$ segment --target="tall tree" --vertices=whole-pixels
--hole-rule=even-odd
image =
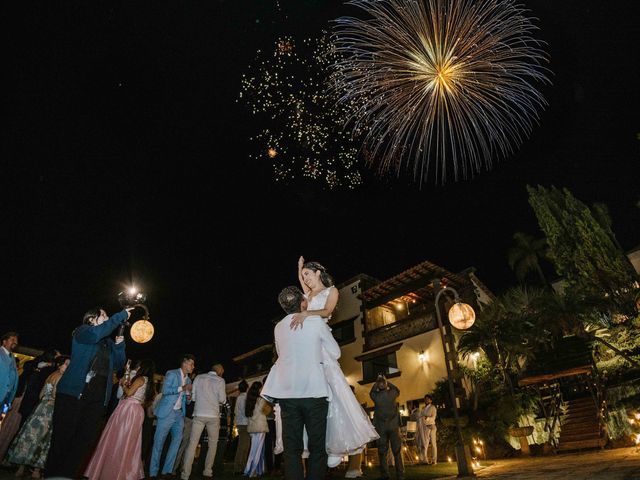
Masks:
[[[543,285],[548,284],[540,265],[540,259],[546,258],[548,248],[547,243],[545,238],[536,239],[532,236],[522,232],[516,232],[513,236],[515,243],[509,250],[507,255],[509,264],[511,268],[514,272],[518,280],[522,283],[530,272],[535,272]]]
[[[583,297],[600,298],[606,299],[608,307],[612,313],[632,314],[634,308],[632,299],[635,295],[638,277],[624,253],[615,244],[610,233],[595,219],[590,209],[583,203],[577,199],[566,189],[527,186],[529,201],[536,215],[540,227],[545,234],[549,248],[549,255],[559,275],[563,277],[572,293]]]

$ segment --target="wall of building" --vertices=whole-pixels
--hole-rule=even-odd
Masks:
[[[441,340],[437,330],[434,330],[403,340],[400,349],[396,351],[398,367],[401,371],[401,375],[390,379],[400,390],[399,402],[402,408],[408,400],[420,399],[427,393],[433,390],[436,382],[446,377],[446,371]],[[363,333],[364,329],[360,298],[361,290],[361,281],[357,279],[352,282],[340,287],[339,306],[330,323],[335,324],[358,315],[354,325],[355,341],[342,346],[340,364],[349,384],[354,387],[356,396],[361,403],[372,406],[369,393],[373,383],[362,385],[358,383],[362,378],[362,363],[355,358],[362,355],[364,342]],[[419,355],[423,351],[424,361],[420,360]]]

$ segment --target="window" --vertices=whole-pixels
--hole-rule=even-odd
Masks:
[[[350,319],[336,324],[331,326],[333,335],[338,344],[343,345],[355,341],[355,334],[354,323],[357,316]]]
[[[369,383],[374,382],[379,374],[383,374],[388,377],[399,373],[397,362],[396,352],[394,351],[389,353],[362,361],[363,375],[363,383]]]

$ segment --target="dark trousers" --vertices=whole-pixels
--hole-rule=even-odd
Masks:
[[[389,470],[387,460],[388,449],[390,444],[395,463],[396,479],[401,480],[404,478],[404,469],[401,451],[401,442],[397,420],[384,422],[376,422],[375,425],[376,430],[380,437],[377,441],[379,462],[382,477],[389,477]]]
[[[45,468],[45,478],[54,477],[81,478],[104,424],[105,408],[106,377],[96,376],[88,383],[80,399],[59,392],[56,396],[52,421],[52,432],[51,443]]]
[[[325,443],[328,407],[326,398],[279,399],[281,409],[283,446],[285,480],[304,480],[304,476],[302,463],[303,441],[303,429],[307,428],[309,457],[306,480],[324,480],[327,468],[327,456]]]
[[[145,417],[143,422],[142,431],[142,439],[141,452],[142,458],[144,465],[144,470],[146,475],[148,475],[152,448],[154,435],[154,431],[153,418],[149,418],[145,411]]]
[[[237,446],[234,463],[234,468],[233,472],[242,474],[246,466],[247,460],[250,444],[250,437],[247,431],[247,425],[237,425],[238,435],[237,442]]]
[[[275,463],[274,452],[276,437],[275,426],[275,420],[267,419],[268,429],[270,430],[266,432],[265,441],[265,448],[264,452],[265,464],[265,470],[267,474],[271,474],[275,467]]]

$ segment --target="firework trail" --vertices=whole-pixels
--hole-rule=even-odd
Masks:
[[[282,37],[275,42],[273,49],[259,52],[243,77],[239,100],[246,104],[264,125],[253,138],[257,147],[254,157],[271,163],[274,179],[278,182],[288,183],[300,179],[310,180],[330,189],[339,188],[354,189],[361,185],[363,164],[358,155],[361,144],[352,133],[344,129],[342,121],[356,110],[355,101],[348,100],[339,103],[328,87],[331,66],[337,62],[335,50],[329,40],[329,35],[325,32],[318,39],[306,39],[298,44],[290,37]]]
[[[413,170],[413,178],[421,183],[433,175],[434,182],[444,184],[451,169],[455,180],[470,177],[484,169],[489,170],[495,160],[511,154],[530,133],[546,103],[536,85],[548,83],[547,56],[533,34],[537,29],[523,7],[510,0],[351,0],[347,3],[363,11],[366,18],[343,17],[336,19],[332,40],[338,54],[333,77],[333,88],[340,102],[360,105],[347,119],[345,124],[364,136],[364,143],[370,154],[366,160],[380,172]]]

